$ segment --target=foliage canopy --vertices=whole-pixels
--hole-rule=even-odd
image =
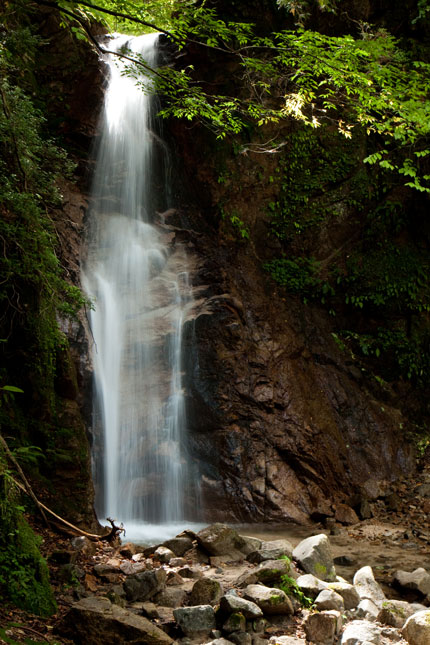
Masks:
[[[157,29],[167,35],[179,54],[185,54],[190,45],[227,59],[229,72],[241,86],[240,92],[220,93],[191,65],[180,65],[181,57],[156,71],[157,88],[164,96],[163,116],[204,121],[220,139],[256,125],[282,124],[293,118],[314,129],[330,122],[345,137],[362,130],[375,140],[375,149],[364,161],[400,174],[406,185],[423,192],[430,192],[430,171],[428,167],[430,119],[430,64],[421,51],[409,51],[408,44],[399,40],[382,28],[373,28],[365,22],[351,21],[351,33],[340,36],[327,35],[303,26],[314,3],[321,11],[335,12],[340,4],[337,0],[279,2],[280,22],[285,21],[285,11],[295,15],[296,27],[259,35],[257,26],[247,22],[232,21],[219,16],[212,4],[190,0],[135,2],[120,0],[93,2],[36,0],[36,4],[54,6],[62,10],[64,18],[82,38],[91,34],[91,20],[103,18],[108,25],[132,30]],[[146,61],[135,59],[129,63],[128,73],[138,78],[138,68]],[[422,2],[415,20],[426,16],[427,4]],[[266,147],[272,152],[276,144]]]

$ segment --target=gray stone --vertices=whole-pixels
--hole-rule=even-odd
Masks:
[[[252,636],[248,633],[244,631],[240,631],[242,632],[236,632],[232,633],[229,637],[234,644],[237,645],[252,645]]]
[[[370,621],[376,621],[379,614],[380,607],[371,600],[367,598],[363,598],[359,603],[356,609],[356,613],[355,614],[357,618],[361,618]]]
[[[222,597],[220,601],[220,610],[228,614],[240,612],[248,619],[252,619],[264,616],[262,611],[255,603],[240,597],[229,594]]]
[[[362,620],[356,620],[347,624],[340,640],[340,645],[363,645],[366,643],[377,645],[381,642],[381,628],[368,621]]]
[[[217,639],[207,642],[203,645],[234,645],[232,641],[224,638],[217,638]]]
[[[368,599],[372,601],[377,607],[381,608],[383,603],[386,599],[384,594],[381,588],[375,579],[371,567],[365,566],[358,570],[355,574],[353,580],[354,585],[359,595],[361,600]]]
[[[293,551],[293,547],[289,541],[285,539],[269,541],[262,542],[262,543],[259,549],[252,552],[246,558],[249,562],[257,564],[267,560],[274,560],[280,558],[284,555],[291,559]]]
[[[244,543],[240,548],[240,549],[246,556],[260,548],[262,544],[262,540],[258,538],[249,536],[244,536],[240,535]]]
[[[171,550],[168,548],[164,546],[158,546],[154,553],[154,559],[157,560],[162,563],[168,563],[171,559],[175,557],[175,553]]]
[[[337,581],[339,582],[329,583],[328,588],[338,593],[342,597],[344,601],[344,605],[346,610],[356,608],[360,601],[360,597],[357,591],[354,586],[346,582]]]
[[[330,589],[322,590],[315,600],[315,607],[318,611],[335,609],[333,610],[344,611],[344,601],[341,595]]]
[[[246,599],[252,601],[262,610],[265,615],[294,614],[294,609],[292,603],[288,596],[281,590],[267,587],[263,585],[248,585],[245,589],[244,595]]]
[[[169,587],[171,588],[166,588],[154,596],[153,601],[158,605],[166,607],[174,608],[179,607],[184,604],[184,603],[187,598],[187,592],[183,589],[176,587]]]
[[[206,604],[215,605],[220,599],[224,592],[221,583],[216,580],[209,578],[201,578],[194,583],[190,597],[190,601],[191,605],[199,605]]]
[[[315,535],[300,542],[293,552],[293,558],[298,561],[305,572],[310,573],[325,581],[334,581],[336,577],[336,573],[333,561],[328,538],[325,534]]]
[[[166,573],[164,569],[160,568],[149,571],[146,571],[127,577],[124,583],[124,589],[128,600],[132,602],[149,600],[164,588],[166,580]]]
[[[418,568],[412,572],[396,571],[394,578],[395,583],[404,589],[418,592],[424,596],[430,595],[430,576],[424,568]]]
[[[179,608],[174,610],[173,613],[175,619],[186,636],[196,636],[196,634],[209,634],[216,626],[214,609],[209,605],[202,605],[198,606]]]
[[[159,614],[157,608],[155,604],[151,602],[142,602],[144,603],[140,603],[140,609],[142,612],[146,617],[151,619],[155,619],[159,617]]]
[[[261,582],[262,584],[271,583],[276,583],[280,581],[282,575],[288,575],[292,577],[296,577],[296,575],[290,564],[287,560],[270,560],[262,563],[252,570],[246,572],[239,577],[235,583],[239,586],[244,586]]]
[[[305,619],[303,626],[308,640],[314,643],[328,645],[332,645],[336,636],[341,629],[342,623],[340,612],[334,611],[323,611],[321,612],[309,613]]]
[[[425,611],[427,608],[417,603],[410,603],[398,600],[387,600],[382,605],[382,607],[377,616],[377,620],[378,622],[398,628],[402,628],[409,617],[420,611]]]
[[[107,598],[95,597],[89,597],[81,600],[73,605],[69,611],[62,619],[57,629],[60,634],[73,640],[76,645],[116,645],[127,642],[144,643],[148,645],[169,645],[174,641],[164,632],[146,618],[111,603]]]
[[[430,609],[425,609],[425,610],[417,612],[407,619],[402,631],[402,635],[410,645],[429,645],[430,641]]]
[[[165,541],[162,546],[168,548],[173,552],[175,556],[181,557],[189,550],[193,547],[193,543],[191,538],[184,536],[179,536]]]
[[[208,555],[219,556],[225,555],[235,551],[241,551],[241,547],[245,546],[245,540],[233,529],[224,524],[217,523],[207,527],[196,534],[196,538],[200,546],[210,554]]]
[[[328,587],[328,583],[322,581],[317,578],[311,574],[304,574],[306,575],[299,576],[296,581],[298,585],[305,595],[313,599],[315,599],[319,593]],[[329,584],[335,584],[334,582]]]
[[[231,633],[237,631],[245,631],[246,627],[246,621],[245,617],[242,612],[235,612],[230,615],[224,623],[222,628],[224,632]]]

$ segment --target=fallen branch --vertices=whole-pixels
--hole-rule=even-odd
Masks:
[[[100,536],[100,535],[89,533],[77,527],[60,516],[50,509],[36,498],[33,493],[34,500],[36,504],[51,515],[57,520],[74,531],[83,536],[84,536],[93,541],[104,541],[111,542],[122,533],[126,533],[122,523],[119,527],[115,525],[115,521],[110,518],[107,518],[111,525],[111,530],[108,534]],[[24,493],[29,494],[25,487],[12,477],[10,478],[16,486]]]

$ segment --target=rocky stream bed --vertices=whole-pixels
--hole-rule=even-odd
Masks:
[[[305,527],[242,527],[238,530],[223,524],[214,524],[196,533],[188,530],[162,544],[146,546],[124,542],[116,545],[90,541],[84,537],[62,539],[45,529],[44,548],[48,556],[59,607],[58,612],[51,620],[41,620],[7,607],[0,608],[0,624],[4,630],[0,643],[31,642],[92,645],[128,643],[154,645],[177,643],[181,645],[298,645],[307,643],[348,645],[391,644],[429,645],[430,639],[430,537],[425,530],[425,513],[406,527],[399,496],[397,513],[391,512],[345,527],[336,522],[326,529]]]

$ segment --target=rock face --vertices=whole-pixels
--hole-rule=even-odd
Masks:
[[[167,634],[145,618],[111,603],[107,598],[90,597],[81,600],[73,606],[62,620],[58,628],[59,633],[64,636],[72,638],[77,645],[116,645],[121,642],[127,642],[144,643],[148,645],[167,645],[174,642]]]
[[[256,163],[255,155],[236,156],[233,161],[235,177],[218,183],[219,169],[229,164],[226,149],[214,150],[206,133],[195,127],[192,138],[181,124],[172,121],[169,125],[172,148],[181,159],[181,170],[178,175],[178,193],[183,196],[176,205],[192,231],[188,236],[189,250],[197,259],[191,280],[195,288],[196,303],[193,320],[185,327],[186,389],[190,452],[200,464],[204,520],[235,521],[293,520],[304,524],[315,514],[332,515],[331,500],[343,504],[368,481],[392,481],[415,466],[401,427],[408,422],[398,410],[395,396],[388,404],[379,402],[368,388],[363,374],[337,346],[333,339],[330,316],[281,292],[261,269],[277,242],[268,238],[268,203],[276,200],[276,186],[267,179],[275,175],[276,161],[265,156]],[[250,240],[238,241],[228,217],[236,208],[249,230]],[[356,522],[355,512],[339,506],[341,521]],[[225,215],[221,219],[219,205],[224,204]]]

